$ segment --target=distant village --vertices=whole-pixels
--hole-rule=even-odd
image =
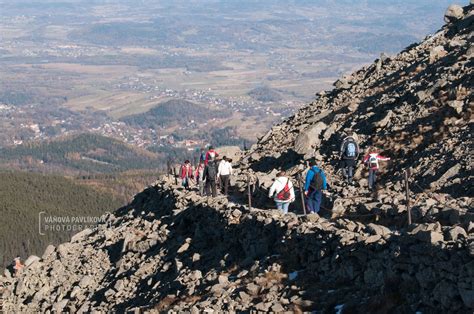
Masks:
[[[116,121],[105,115],[99,115],[89,112],[70,114],[63,114],[61,119],[55,119],[46,114],[42,115],[37,113],[37,105],[32,105],[17,107],[0,102],[0,120],[12,121],[12,132],[6,132],[0,140],[0,146],[20,145],[27,141],[51,139],[56,137],[75,134],[87,131],[119,139],[129,144],[139,147],[166,147],[183,148],[192,151],[207,144],[204,140],[193,138],[177,139],[165,129],[161,130],[146,128],[133,127],[121,121]],[[210,104],[215,108],[231,108],[233,112],[240,112],[248,116],[257,116],[270,115],[281,119],[294,113],[295,105],[292,101],[285,103],[277,109],[267,103],[254,100],[244,96],[224,99],[212,95],[211,91],[188,90],[178,91],[144,82],[139,77],[129,77],[127,82],[114,87],[123,91],[127,89],[152,94],[149,99],[171,98],[180,99],[202,104]],[[188,121],[187,125],[180,126],[181,130],[191,130],[196,128],[194,121]]]

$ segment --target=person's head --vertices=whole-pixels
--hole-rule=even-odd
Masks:
[[[276,176],[278,177],[282,177],[285,176],[286,172],[285,174],[285,171],[281,171],[279,172],[278,172]]]
[[[227,157],[225,156],[223,156],[222,159],[223,161],[227,161]]]
[[[354,132],[352,131],[348,131],[347,134],[347,136],[352,137],[354,136]]]
[[[189,160],[185,160],[185,164],[189,164],[191,162]]]
[[[315,159],[311,159],[309,162],[309,166],[312,167],[317,166],[316,160]]]
[[[214,150],[214,148],[211,144],[211,146],[209,146],[209,150]]]

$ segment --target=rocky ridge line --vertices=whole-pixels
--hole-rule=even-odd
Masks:
[[[107,217],[107,222],[95,231],[87,230],[76,235],[71,242],[48,248],[42,258],[35,258],[25,269],[19,278],[6,278],[5,311],[64,311],[71,312],[143,310],[150,311],[169,310],[173,311],[210,312],[257,310],[278,312],[306,310],[331,311],[337,304],[345,304],[346,310],[371,311],[381,306],[397,311],[430,313],[439,310],[463,313],[473,304],[472,291],[474,262],[466,246],[467,231],[459,227],[442,227],[439,223],[421,224],[408,230],[396,231],[374,223],[366,225],[345,219],[327,220],[316,215],[300,216],[293,214],[283,215],[279,212],[255,209],[250,211],[244,206],[230,202],[225,198],[206,199],[164,181],[137,195],[132,204]],[[474,231],[472,224],[469,233]]]

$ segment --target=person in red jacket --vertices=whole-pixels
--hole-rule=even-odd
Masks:
[[[368,182],[369,190],[373,190],[375,188],[376,178],[376,174],[379,168],[379,161],[385,161],[390,160],[390,158],[382,156],[379,154],[376,148],[371,148],[369,152],[364,158],[363,162],[367,164],[369,169],[369,175]]]
[[[205,164],[206,166],[209,162],[210,161],[215,161],[219,154],[215,151],[213,146],[210,146],[209,149],[206,154],[205,159]]]
[[[190,184],[189,180],[193,178],[193,170],[189,160],[186,160],[184,164],[181,167],[180,176],[182,180],[182,184],[188,191]]]

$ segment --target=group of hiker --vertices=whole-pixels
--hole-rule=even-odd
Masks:
[[[353,179],[355,168],[357,164],[357,160],[359,156],[359,147],[356,134],[352,132],[349,132],[347,137],[343,141],[340,149],[341,161],[341,166],[344,176],[349,184],[351,184]],[[363,159],[363,163],[367,164],[369,172],[368,182],[368,186],[369,190],[373,190],[375,188],[376,178],[377,173],[379,169],[379,161],[385,161],[390,160],[390,158],[381,156],[378,151],[375,147],[370,147],[367,154]]]
[[[188,190],[190,189],[190,185],[193,181],[199,188],[199,192],[201,196],[205,195],[215,197],[217,196],[217,189],[218,185],[222,194],[228,195],[230,181],[230,177],[232,174],[232,159],[223,156],[219,161],[219,154],[215,151],[214,147],[210,146],[207,152],[201,151],[199,162],[194,170],[189,160],[185,161],[180,170],[180,179],[181,177],[183,187]]]
[[[190,189],[190,182],[195,180],[199,188],[199,195],[217,197],[217,186],[219,186],[222,194],[228,195],[229,191],[230,179],[232,172],[232,160],[225,156],[219,160],[219,155],[211,145],[207,152],[201,151],[201,156],[199,162],[194,172],[188,159],[181,167],[180,176],[182,180],[182,184],[186,189]],[[326,176],[314,159],[309,161],[309,168],[307,172],[303,188],[305,209],[310,213],[319,213],[323,199],[323,195],[328,188]],[[358,161],[360,150],[356,133],[351,132],[343,139],[340,149],[340,167],[347,184],[352,184]],[[277,208],[285,214],[288,213],[289,205],[296,200],[295,194],[294,185],[290,177],[286,175],[285,171],[280,171],[277,175],[269,190],[268,196],[274,200]],[[379,162],[391,159],[381,156],[375,147],[371,147],[362,160],[367,166],[369,174],[368,179],[368,186],[369,190],[375,189],[376,178],[379,167]]]
[[[306,175],[304,187],[305,207],[309,213],[318,213],[320,210],[324,191],[328,190],[328,185],[325,173],[322,169],[318,167],[314,159],[309,162],[309,168]],[[356,134],[350,132],[343,140],[340,149],[340,166],[347,183],[352,185],[360,150]],[[289,204],[295,200],[294,186],[290,178],[286,176],[284,171],[280,171],[269,191],[269,197],[274,199],[277,208],[286,214],[288,211]],[[363,163],[367,165],[369,173],[368,182],[368,187],[370,191],[375,189],[376,178],[379,167],[379,161],[385,161],[391,159],[380,155],[375,147],[370,147],[367,154],[363,159]]]

